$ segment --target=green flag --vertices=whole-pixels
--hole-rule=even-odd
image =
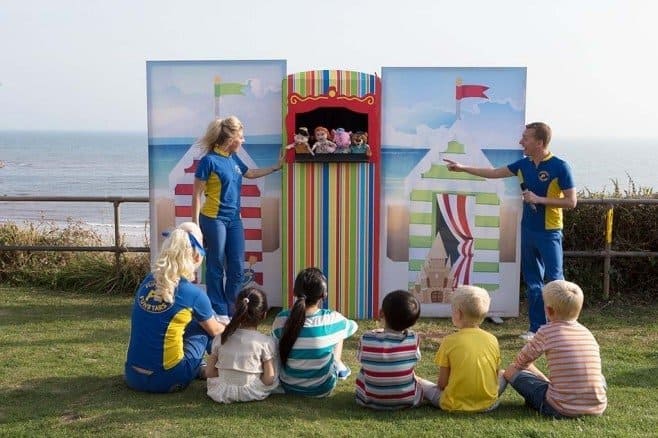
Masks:
[[[214,90],[215,97],[218,97],[226,95],[244,95],[244,89],[246,85],[238,83],[226,83],[220,82],[215,84],[215,92]]]

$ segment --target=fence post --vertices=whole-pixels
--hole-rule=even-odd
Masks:
[[[604,299],[609,299],[610,278],[611,256],[612,228],[613,230],[613,218],[614,208],[612,204],[609,204],[606,216],[605,248],[604,265],[603,294]]]
[[[119,251],[120,237],[120,201],[114,199],[113,203],[114,217],[114,224],[115,262],[115,271],[118,278],[121,271],[121,255]]]

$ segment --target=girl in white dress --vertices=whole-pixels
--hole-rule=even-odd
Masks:
[[[270,393],[278,387],[278,378],[277,367],[278,357],[276,340],[257,331],[257,326],[267,315],[268,307],[266,295],[259,288],[249,287],[240,292],[237,298],[235,314],[222,335],[214,338],[207,366],[207,395],[217,402],[226,403],[262,400],[268,397]]]

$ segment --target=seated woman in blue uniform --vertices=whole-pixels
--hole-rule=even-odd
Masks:
[[[217,319],[207,294],[192,283],[196,270],[202,262],[205,252],[201,244],[203,237],[200,228],[190,221],[180,225],[168,235],[152,271],[146,277],[138,288],[132,310],[130,339],[125,366],[125,378],[129,387],[139,391],[161,393],[173,392],[187,387],[196,377],[205,378],[205,369],[202,364],[206,348],[213,337],[222,333],[226,325]]]

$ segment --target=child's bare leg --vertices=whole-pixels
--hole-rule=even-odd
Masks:
[[[421,386],[423,390],[423,397],[433,405],[436,407],[439,407],[439,401],[441,394],[441,390],[439,389],[437,384],[425,379],[415,376],[416,380]]]
[[[206,378],[218,377],[218,370],[216,366],[218,358],[216,354],[212,354],[208,357],[206,367],[202,367],[202,378],[208,379]]]
[[[334,361],[337,363],[342,364],[342,362],[343,340],[340,340],[334,347]]]
[[[343,340],[339,341],[334,347],[334,363],[337,373],[338,379],[344,380],[351,374],[351,370],[346,366],[342,360],[343,344]]]
[[[500,370],[498,374],[498,381],[499,385],[498,394],[499,397],[503,394],[507,387],[508,383],[504,375],[504,370]]]

